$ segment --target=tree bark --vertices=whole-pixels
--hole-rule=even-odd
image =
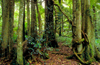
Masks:
[[[28,36],[32,35],[31,34],[31,28],[30,24],[31,26],[30,21],[30,14],[29,1],[31,0],[27,0],[27,27],[28,31],[27,29],[28,33]]]
[[[53,18],[53,1],[51,0],[45,0],[46,7],[45,8],[45,25],[46,23],[45,27],[45,31],[44,38],[46,39],[48,46],[53,47],[58,47],[57,41],[55,39],[54,27]]]
[[[35,0],[32,0],[31,3],[31,36],[35,39],[32,41],[36,43],[37,33],[37,28],[36,15],[36,11],[35,10],[36,4]]]
[[[95,26],[95,38],[98,39],[97,31],[96,26],[97,28],[97,24],[96,17],[97,19],[96,14],[96,9],[94,5],[93,7],[93,11],[94,15],[93,16],[93,20],[95,23],[94,22]]]
[[[58,22],[57,15],[57,11],[55,9],[55,33],[56,35],[57,27],[57,20]]]
[[[23,8],[24,6],[23,18],[23,41],[25,41],[25,0],[24,1],[24,5]]]
[[[73,39],[78,39],[78,40],[82,39],[81,30],[81,1],[79,0],[73,0],[73,22],[75,26],[71,28],[73,29],[72,33],[73,31]],[[77,46],[77,51],[80,52],[81,52],[82,48],[82,44],[78,45]],[[74,42],[73,44],[75,44]]]
[[[10,52],[13,46],[13,42],[14,44],[13,39],[13,29],[14,17],[14,0],[10,0],[9,3],[9,52]]]
[[[38,6],[37,0],[36,1],[36,5],[38,16],[39,28],[39,34],[41,37],[42,29],[41,18],[41,17]]]
[[[9,31],[9,22],[8,24],[9,20],[9,0],[2,0],[2,44],[1,45],[3,50],[1,51],[3,51],[2,53],[3,56],[6,56],[7,54],[6,55],[3,53],[4,52],[7,53],[7,52],[5,52],[5,48],[6,49],[7,49],[8,45],[9,40],[8,42],[9,36],[8,38],[9,33],[8,35]]]
[[[23,52],[22,48],[23,48],[22,44],[23,40],[23,20],[24,14],[23,16],[24,10],[24,6],[23,8],[24,4],[24,0],[20,0],[20,6],[19,13],[19,17],[18,28],[18,32],[17,45],[17,62],[19,65],[23,65]]]
[[[86,0],[86,12],[85,10],[86,14],[85,12],[86,18],[85,16],[86,22],[85,20],[86,30],[85,28],[86,32],[87,36],[88,36],[89,42],[92,46],[92,53],[93,51],[92,56],[94,56],[95,50],[94,46],[95,44],[95,38],[94,29],[94,25],[93,25],[91,20],[90,17],[91,16],[90,13],[90,0]]]

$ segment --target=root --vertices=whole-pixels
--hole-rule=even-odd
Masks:
[[[74,54],[66,57],[68,59],[72,59],[74,56]]]
[[[75,55],[79,60],[81,63],[86,64],[90,64],[92,61],[92,59],[91,59],[87,61],[82,60],[75,51],[75,48],[73,48],[73,51]]]

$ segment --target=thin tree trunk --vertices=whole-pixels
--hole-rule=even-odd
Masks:
[[[9,52],[10,52],[13,46],[13,29],[14,17],[14,0],[10,0],[9,3]]]
[[[63,35],[61,33],[61,27],[62,15],[61,11],[59,11],[58,21],[60,22],[59,26],[60,24],[59,28],[60,26],[59,31],[59,36]],[[61,1],[59,1],[60,7],[61,5]]]
[[[57,31],[57,20],[58,22],[57,15],[57,11],[55,9],[55,35]]]
[[[24,1],[24,5],[23,8],[24,6],[23,18],[23,42],[25,39],[25,0]]]
[[[39,22],[39,35],[41,35],[42,32],[41,15],[40,15],[39,8],[38,8],[38,5],[36,1],[37,14],[38,13],[38,22]],[[36,0],[37,1],[37,0]]]
[[[62,27],[61,31],[62,29],[62,35],[63,33],[63,29],[64,25],[63,24],[63,14],[62,16]]]
[[[95,23],[95,38],[98,39],[97,31],[96,26],[97,26],[96,15],[96,10],[94,5],[93,7],[93,11],[94,15],[93,16],[93,20]]]
[[[76,38],[74,39],[82,39],[81,30],[81,0],[76,0],[76,29],[75,33],[76,31],[75,35],[76,33]],[[77,51],[80,52],[81,52],[82,48],[82,44],[81,44],[77,46]]]
[[[28,21],[27,27],[28,31],[27,29],[28,35],[29,37],[31,34],[31,28],[30,24],[31,26],[30,21],[30,14],[29,1],[31,0],[27,0],[27,23]]]
[[[18,32],[17,45],[17,62],[19,65],[23,65],[23,52],[22,48],[23,48],[22,44],[23,40],[23,20],[24,14],[23,16],[24,10],[24,6],[23,8],[24,4],[24,0],[20,0],[20,4],[19,15],[19,19],[18,28]]]

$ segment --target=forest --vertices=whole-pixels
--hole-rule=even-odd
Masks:
[[[99,26],[100,22],[100,0],[0,0],[0,65],[100,65],[100,30]]]

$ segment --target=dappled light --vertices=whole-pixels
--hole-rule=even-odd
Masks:
[[[0,65],[100,65],[100,26],[99,28],[100,22],[100,0],[0,0]]]

